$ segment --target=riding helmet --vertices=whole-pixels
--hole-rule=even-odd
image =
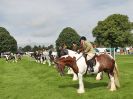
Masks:
[[[80,38],[80,42],[82,40],[86,40],[86,38],[87,37],[83,36]]]

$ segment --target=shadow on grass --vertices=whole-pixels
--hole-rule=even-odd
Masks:
[[[87,77],[91,78],[94,78],[95,79],[97,75],[95,74],[87,74],[82,76],[85,78],[89,78]],[[71,74],[66,74],[63,76],[69,77],[73,77],[73,75]]]
[[[92,83],[84,81],[84,87],[88,89],[92,89],[100,87],[106,87],[107,85],[107,83],[105,82],[100,82]],[[78,81],[77,84],[68,84],[64,85],[66,84],[62,85],[64,84],[60,85],[59,84],[59,88],[68,88],[66,87],[78,88],[79,86]]]

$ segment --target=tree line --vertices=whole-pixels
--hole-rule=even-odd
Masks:
[[[18,50],[18,51],[23,52],[28,52],[32,51],[33,52],[41,50],[45,50],[43,49],[47,50],[54,49],[54,46],[52,45],[50,45],[46,47],[43,45],[41,46],[40,44],[39,46],[35,45],[33,47],[29,45],[27,45],[23,47],[19,47]]]

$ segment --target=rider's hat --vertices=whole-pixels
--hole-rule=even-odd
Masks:
[[[86,38],[87,37],[83,36],[80,38],[80,42],[82,40],[86,40]]]

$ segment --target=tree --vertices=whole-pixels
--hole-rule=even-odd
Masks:
[[[59,36],[56,41],[56,49],[58,53],[59,56],[60,47],[64,44],[66,45],[68,49],[71,49],[72,47],[72,42],[77,42],[75,43],[79,44],[79,41],[80,37],[76,31],[70,27],[66,27],[68,28],[64,28],[60,34],[59,35]]]
[[[53,49],[55,47],[53,45],[49,45],[48,48],[49,49]]]
[[[32,51],[32,47],[30,45],[26,45],[23,49],[24,52]]]
[[[58,52],[59,50],[59,48],[62,44],[66,44],[67,48],[70,49],[72,48],[72,43],[73,41],[77,42],[78,45],[80,37],[78,34],[75,30],[70,27],[66,27],[68,28],[64,28],[60,34],[59,35],[59,36],[56,41],[56,48]]]
[[[0,51],[3,52],[9,51],[14,52],[18,51],[17,50],[17,43],[13,36],[9,35],[11,34],[5,29],[6,28],[0,27]]]
[[[99,21],[97,25],[93,30],[93,32],[92,32],[94,37],[96,37],[95,41],[98,46],[114,47],[122,47],[131,45],[131,43],[133,40],[133,34],[131,33],[132,27],[132,23],[129,21],[128,16],[119,14],[114,14],[109,16],[103,21]]]
[[[38,48],[35,44],[32,50],[34,51],[34,52],[38,50]]]
[[[38,47],[38,50],[42,50],[42,48],[40,44]]]

